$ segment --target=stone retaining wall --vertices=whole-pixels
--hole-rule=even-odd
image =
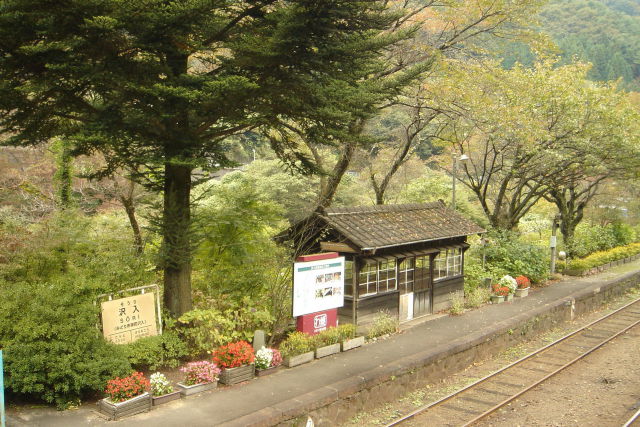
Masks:
[[[308,414],[312,417],[316,426],[330,426],[347,421],[361,411],[378,409],[388,401],[402,397],[409,391],[424,387],[452,374],[463,370],[475,362],[485,359],[534,335],[550,330],[558,324],[572,319],[576,316],[594,311],[611,298],[624,294],[627,290],[640,284],[640,272],[623,276],[596,289],[581,291],[557,301],[555,304],[543,306],[495,324],[491,329],[471,336],[465,336],[448,344],[445,350],[437,354],[427,351],[403,358],[392,364],[374,369],[299,397],[295,401],[288,401],[235,420],[234,425],[260,425],[305,426]]]

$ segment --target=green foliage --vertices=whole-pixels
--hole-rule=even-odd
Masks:
[[[268,329],[274,320],[269,312],[263,308],[257,308],[248,296],[239,301],[226,307],[202,309],[196,309],[186,313],[178,319],[176,330],[183,341],[187,344],[189,355],[193,357],[203,356],[217,347],[236,341],[251,341],[255,329]]]
[[[314,348],[314,338],[304,332],[294,331],[281,343],[279,349],[281,352],[283,357],[291,357],[303,354],[312,351]]]
[[[223,311],[242,305],[243,298],[250,297],[252,306],[258,312],[269,312],[271,320],[262,323],[262,328],[268,331],[272,338],[283,332],[289,322],[291,300],[290,257],[284,248],[276,246],[271,237],[276,231],[285,228],[279,205],[265,198],[257,186],[258,180],[248,174],[239,172],[227,175],[220,183],[212,185],[202,196],[200,206],[196,212],[197,221],[202,232],[201,244],[195,252],[193,288],[203,296],[196,298],[196,306],[205,309],[214,308]]]
[[[103,390],[108,379],[129,374],[131,368],[123,348],[106,342],[96,327],[100,310],[93,304],[97,295],[81,282],[68,278],[39,283],[17,282],[0,284],[0,300],[3,308],[0,312],[0,346],[4,351],[7,388],[15,393],[27,395],[56,405],[62,408],[86,396]]]
[[[340,336],[340,340],[342,341],[350,339],[355,338],[356,334],[356,329],[357,331],[356,325],[349,323],[346,323],[339,325],[336,329],[338,333]]]
[[[480,287],[482,288],[477,288],[467,294],[465,291],[466,296],[465,307],[470,308],[477,308],[489,301],[491,294],[491,289]]]
[[[640,243],[634,243],[629,245],[618,247],[605,251],[596,252],[584,258],[571,260],[567,266],[567,272],[574,274],[580,274],[592,268],[600,266],[605,264],[632,256],[640,253]]]
[[[342,336],[339,329],[336,327],[331,327],[317,334],[312,337],[313,343],[315,348],[336,344],[342,341]]]
[[[622,78],[626,86],[637,90],[638,86],[637,80],[640,75],[637,65],[637,53],[640,48],[640,17],[638,13],[638,4],[619,0],[600,2],[581,0],[553,0],[543,11],[541,15],[544,30],[549,32],[559,46],[566,61],[570,61],[576,55],[580,60],[590,62],[594,65],[589,74],[593,80],[615,80]]]
[[[587,222],[583,222],[577,226],[572,247],[575,256],[581,258],[598,251],[604,251],[615,247],[629,244],[636,240],[636,234],[634,229],[630,226],[620,221],[615,221],[614,223],[604,226]]]
[[[459,315],[464,312],[465,304],[465,299],[463,294],[459,293],[450,293],[451,301],[451,306],[448,312],[452,315]]]
[[[188,355],[188,351],[187,346],[181,341],[176,332],[172,331],[164,331],[163,335],[142,338],[132,343],[123,346],[127,355],[128,360],[134,369],[139,370],[155,370],[162,367],[174,368],[180,365],[181,359]]]
[[[524,275],[530,278],[534,282],[538,283],[546,279],[549,273],[548,271],[549,265],[547,252],[544,248],[523,242],[514,233],[502,232],[492,234],[489,239],[490,241],[486,249],[486,258],[487,262],[491,267],[492,273],[491,277],[495,280],[499,279],[503,275],[492,275],[499,271],[503,271],[507,274],[514,276]]]
[[[487,263],[484,270],[482,267],[481,263],[475,255],[479,250],[470,249],[465,256],[465,265],[464,269],[465,279],[465,295],[468,296],[476,290],[485,286],[485,278],[490,278],[495,281],[499,278],[509,273],[502,265],[498,264],[496,265]]]
[[[77,211],[66,210],[29,227],[25,226],[13,228],[22,238],[17,250],[6,254],[3,261],[0,255],[0,281],[25,281],[34,283],[71,277],[85,287],[93,289],[97,293],[106,293],[151,283],[157,279],[151,259],[152,254],[137,257],[131,244],[130,231],[123,216],[118,214],[107,214],[89,218]],[[0,223],[0,234],[5,226]]]
[[[397,317],[393,316],[387,312],[382,311],[377,313],[375,317],[373,322],[369,328],[367,332],[367,339],[370,339],[397,332],[399,326],[399,322]]]

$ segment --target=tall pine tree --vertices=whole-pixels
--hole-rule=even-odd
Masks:
[[[171,0],[59,0],[3,0],[0,4],[0,132],[9,135],[8,144],[26,146],[42,143],[54,137],[65,138],[74,148],[74,155],[102,153],[108,160],[104,175],[120,167],[144,171],[137,179],[163,192],[162,226],[164,263],[164,302],[171,313],[178,316],[191,308],[191,278],[190,195],[193,169],[228,165],[224,141],[231,135],[251,129],[267,134],[278,156],[290,166],[304,170],[311,165],[292,136],[291,125],[317,140],[334,141],[357,116],[367,114],[360,106],[368,88],[353,83],[381,69],[380,52],[397,39],[384,34],[395,18],[385,12],[383,1],[316,0]]]

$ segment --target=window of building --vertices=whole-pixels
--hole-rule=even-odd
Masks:
[[[380,262],[363,265],[359,273],[359,283],[358,287],[359,297],[361,297],[397,290],[396,268],[395,259]]]
[[[415,258],[415,276],[414,291],[418,291],[425,290],[430,288],[430,258],[427,254],[426,256],[419,256]]]
[[[400,262],[398,271],[399,275],[398,280],[401,293],[407,293],[412,292],[413,288],[414,274],[415,262],[415,258],[411,257],[412,258],[406,258]]]
[[[361,267],[359,274],[359,278],[358,291],[359,297],[371,295],[377,293],[377,264],[366,264]]]
[[[434,279],[436,280],[462,275],[462,248],[448,248],[442,250],[439,255],[435,258],[434,265]]]
[[[344,290],[345,296],[353,296],[353,261],[347,260],[345,262],[345,271],[344,286]]]

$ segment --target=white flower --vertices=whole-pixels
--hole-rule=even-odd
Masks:
[[[263,346],[263,347],[256,352],[255,361],[256,368],[261,369],[266,369],[270,367],[273,356],[272,350]]]
[[[511,294],[515,293],[515,292],[517,288],[517,283],[516,279],[509,275],[504,275],[497,283],[501,286],[505,286],[509,288]]]

